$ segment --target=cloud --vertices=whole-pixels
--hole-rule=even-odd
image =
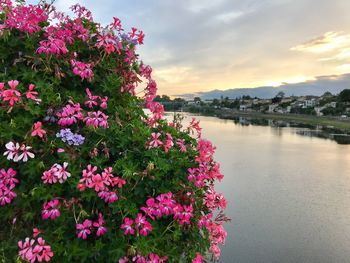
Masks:
[[[350,34],[343,34],[343,32],[328,32],[318,37],[304,43],[291,48],[291,50],[299,51],[303,51],[315,53],[322,53],[329,52],[341,49],[345,47],[349,47],[350,45]]]
[[[144,62],[153,66],[156,80],[161,94],[179,94],[194,91],[202,91],[216,89],[227,89],[239,87],[253,87],[299,79],[311,79],[316,76],[325,75],[340,74],[347,70],[348,59],[349,53],[348,47],[350,18],[348,11],[350,7],[350,0],[319,0],[315,9],[315,0],[214,0],[127,0],[82,0],[77,0],[93,12],[95,19],[106,24],[110,22],[114,16],[121,18],[125,29],[135,26],[142,29],[146,33],[145,44],[139,48],[140,57]],[[57,0],[58,8],[66,10],[73,0]],[[321,36],[315,39],[311,36]]]

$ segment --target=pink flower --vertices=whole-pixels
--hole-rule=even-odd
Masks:
[[[8,142],[5,146],[7,150],[7,151],[4,152],[4,156],[8,156],[7,157],[8,160],[14,160],[12,161],[17,162],[21,161],[26,162],[28,161],[28,156],[29,158],[33,158],[36,156],[28,150],[32,149],[31,148],[30,146],[27,146],[23,144],[20,146],[18,143]]]
[[[102,112],[100,111],[96,111],[98,112],[88,112],[88,116],[85,118],[84,119],[84,123],[85,121],[87,126],[92,126],[96,128],[99,127],[107,129],[109,127],[108,124],[108,116]]]
[[[198,137],[201,137],[201,132],[202,128],[199,125],[200,121],[198,121],[194,118],[193,117],[189,127],[189,130],[195,130],[197,133]]]
[[[26,98],[34,101],[38,104],[40,104],[41,101],[42,100],[37,98],[38,92],[34,91],[35,86],[34,84],[30,84],[28,88],[28,91],[26,93]]]
[[[89,108],[93,108],[93,107],[98,105],[97,100],[100,97],[98,96],[93,96],[88,88],[86,88],[86,92],[87,94],[88,100],[83,103],[89,107]]]
[[[95,174],[97,175],[93,175],[91,179],[92,182],[91,183],[89,186],[90,188],[94,188],[96,192],[103,191],[105,188],[104,181],[101,176],[100,174]]]
[[[99,213],[99,216],[98,221],[94,222],[93,225],[96,229],[97,228],[96,234],[97,236],[101,236],[105,234],[107,232],[107,228],[105,227],[104,226],[105,222],[103,218],[101,213]]]
[[[165,144],[164,145],[165,152],[168,152],[171,147],[173,147],[174,144],[173,141],[171,134],[167,133],[166,136],[167,134],[167,139]]]
[[[116,193],[111,191],[100,191],[98,194],[99,197],[107,203],[113,203],[118,200],[118,197]]]
[[[45,184],[51,184],[59,182],[61,184],[67,180],[71,175],[72,174],[67,171],[68,163],[64,161],[63,165],[57,164],[57,163],[53,165],[50,169],[44,172],[42,177],[41,178]]]
[[[63,111],[59,112],[56,114],[59,119],[58,122],[59,125],[64,126],[69,126],[76,123],[80,120],[82,120],[84,116],[83,117],[82,109],[79,103],[76,103],[76,104],[71,101],[61,110]]]
[[[203,262],[203,258],[201,254],[200,253],[196,253],[196,257],[192,260],[192,263],[202,263]]]
[[[76,227],[77,231],[78,229],[78,238],[86,239],[88,235],[92,234],[91,233],[92,221],[87,219],[81,224],[77,224]]]
[[[147,262],[148,263],[163,263],[167,261],[168,257],[166,256],[162,257],[162,259],[159,255],[152,253],[148,255],[149,259]]]
[[[17,196],[15,192],[11,191],[15,188],[16,184],[20,181],[15,177],[17,173],[17,172],[11,168],[10,168],[6,171],[5,169],[1,169],[0,172],[0,206],[2,206],[11,203],[13,199]]]
[[[33,236],[34,238],[41,234],[42,232],[43,234],[43,231],[37,228],[33,228]]]
[[[16,162],[22,160],[23,162],[27,162],[28,160],[28,158],[34,158],[35,156],[34,154],[29,151],[32,147],[24,145],[23,143],[20,148],[20,150],[21,154],[20,154],[17,159],[15,156],[14,161]]]
[[[89,164],[87,167],[87,169],[85,169],[82,171],[83,175],[79,182],[78,187],[80,191],[84,191],[86,187],[90,187],[91,184],[92,186],[92,176],[95,176],[95,172],[97,171],[97,167],[95,166],[93,167]]]
[[[45,240],[40,237],[36,240],[34,239],[30,239],[27,237],[24,242],[22,240],[18,242],[18,245],[20,249],[19,254],[19,255],[23,261],[24,260],[32,263],[37,261],[41,262],[44,261],[49,262],[53,256],[54,254],[51,249],[51,246],[47,245],[45,241]]]
[[[179,147],[180,148],[180,152],[185,152],[187,151],[185,143],[185,140],[183,139],[177,139],[176,143]]]
[[[124,257],[124,258],[119,259],[119,263],[125,263],[129,262],[129,261],[128,257]]]
[[[19,154],[20,146],[18,143],[8,142],[5,146],[7,150],[7,151],[4,152],[4,156],[7,156],[8,161],[9,160],[13,160],[14,158],[18,159]]]
[[[124,224],[121,225],[121,229],[122,229],[126,230],[124,231],[124,235],[131,234],[132,236],[135,232],[135,231],[132,226],[134,222],[133,220],[128,218],[127,216],[125,219],[124,217]]]
[[[80,76],[82,80],[86,79],[91,80],[92,76],[93,78],[93,73],[91,69],[92,68],[92,64],[86,63],[84,63],[80,61],[75,60],[71,60],[71,64],[73,68],[73,73]]]
[[[135,220],[136,228],[141,235],[147,236],[152,230],[152,226],[146,219],[146,217],[139,213],[136,218]]]
[[[163,143],[163,142],[159,140],[159,137],[162,135],[159,133],[151,133],[152,140],[149,143],[149,148],[156,148],[164,144]]]
[[[53,220],[58,217],[60,216],[59,205],[60,207],[59,201],[56,199],[53,200],[48,202],[45,202],[43,205],[43,209],[41,213],[42,215],[42,219],[45,220],[49,219]]]
[[[50,35],[48,38],[48,40],[41,41],[39,42],[40,46],[37,50],[37,53],[40,54],[45,53],[46,55],[53,54],[59,55],[68,53],[68,48],[67,50],[66,44],[63,40],[51,37]]]
[[[39,32],[41,28],[40,23],[47,21],[48,15],[45,10],[38,5],[19,5],[11,8],[11,12],[7,12],[6,16],[5,23],[9,28],[15,28],[23,32],[32,33]]]
[[[1,96],[3,100],[3,101],[7,101],[11,107],[12,106],[16,104],[16,103],[20,101],[21,93],[16,89],[19,84],[20,83],[16,80],[12,80],[8,82],[8,86],[9,85],[11,89],[4,90],[1,92]]]
[[[34,123],[33,128],[33,130],[31,134],[33,137],[36,136],[41,137],[39,138],[43,138],[46,134],[46,132],[43,128],[42,130],[42,124],[39,120],[38,122]]]

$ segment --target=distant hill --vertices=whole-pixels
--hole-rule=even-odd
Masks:
[[[300,83],[290,84],[284,84],[278,87],[267,86],[263,87],[251,88],[241,88],[225,90],[216,90],[205,92],[201,92],[189,94],[175,95],[181,97],[188,100],[194,97],[199,96],[202,100],[209,99],[220,98],[221,96],[225,97],[234,98],[240,97],[244,95],[248,95],[252,97],[265,98],[271,98],[275,96],[278,92],[283,91],[287,97],[293,95],[297,96],[312,95],[319,96],[323,94],[327,91],[331,92],[332,94],[336,94],[345,89],[350,89],[350,74],[344,74],[342,75],[322,76],[318,77],[314,80],[309,81]]]

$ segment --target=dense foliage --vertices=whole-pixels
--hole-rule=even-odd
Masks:
[[[0,0],[0,218],[0,262],[39,261],[72,262],[202,262],[211,257],[218,258],[220,254],[219,243],[223,244],[226,236],[222,225],[227,219],[222,212],[226,205],[225,199],[214,191],[214,181],[223,177],[217,163],[213,160],[214,148],[211,143],[201,138],[201,129],[194,119],[186,129],[176,120],[170,124],[162,117],[163,107],[153,100],[156,95],[156,84],[151,76],[152,68],[141,63],[136,52],[136,47],[143,43],[144,33],[133,27],[129,33],[123,30],[120,19],[114,18],[110,25],[103,26],[93,20],[91,12],[79,5],[73,6],[74,18],[56,11],[53,5],[42,3],[35,5]],[[143,87],[142,99],[136,95],[136,87]],[[144,104],[152,114],[147,116],[143,110]]]

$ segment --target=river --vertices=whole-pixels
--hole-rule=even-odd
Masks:
[[[218,147],[215,156],[217,161],[221,163],[222,171],[225,175],[224,180],[217,185],[217,192],[223,192],[228,201],[227,215],[233,220],[227,226],[228,236],[226,244],[223,248],[220,262],[225,263],[305,263],[337,263],[350,262],[350,145],[341,145],[332,140],[314,137],[309,137],[298,134],[301,128],[242,125],[231,120],[223,120],[213,117],[196,116],[201,122],[203,129],[203,137],[212,141]],[[191,116],[186,114],[185,123],[191,120]]]

